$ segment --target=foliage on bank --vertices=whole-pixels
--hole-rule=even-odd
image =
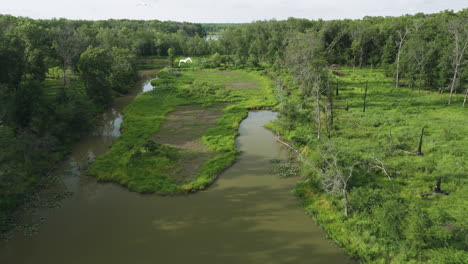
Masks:
[[[281,74],[283,85],[291,94],[281,106],[280,119],[270,127],[281,132],[285,140],[292,142],[307,162],[303,167],[304,180],[296,187],[295,192],[301,199],[306,210],[327,232],[341,246],[351,255],[370,263],[467,263],[468,212],[462,209],[468,207],[467,167],[468,123],[467,109],[462,107],[463,95],[455,96],[453,105],[446,106],[447,96],[425,90],[412,89],[407,86],[395,88],[392,79],[385,77],[381,69],[361,69],[341,68],[335,70],[343,73],[345,77],[330,76],[329,84],[333,92],[334,119],[330,136],[317,140],[317,127],[313,108],[301,97],[302,93],[288,73]],[[354,170],[346,188],[347,197],[342,197],[343,184],[334,184],[341,191],[335,192],[329,188],[332,180],[336,180],[336,172],[345,173],[352,165]],[[421,156],[417,152],[423,126],[424,130]],[[435,193],[434,187],[440,178],[442,193]],[[343,207],[345,202],[349,203],[349,216],[343,215]],[[332,157],[336,157],[338,170],[328,170],[334,161]],[[368,87],[367,98],[367,109],[363,111],[366,86]],[[328,117],[322,112],[323,123]],[[405,79],[402,85],[410,81]]]
[[[124,111],[124,121],[122,125],[122,134],[107,153],[98,158],[93,165],[91,171],[99,180],[116,182],[138,192],[168,194],[186,193],[204,189],[212,183],[220,172],[233,163],[238,153],[235,144],[235,139],[238,133],[238,126],[242,119],[246,117],[249,109],[271,108],[276,103],[271,92],[271,80],[257,73],[235,72],[234,76],[224,75],[217,70],[191,70],[180,72],[176,72],[171,69],[161,71],[158,79],[152,82],[155,89],[136,98]],[[180,184],[170,177],[170,171],[178,165],[178,155],[184,155],[169,145],[156,144],[151,138],[160,128],[169,112],[179,105],[202,105],[209,106],[220,103],[229,103],[215,127],[209,128],[203,136],[203,143],[216,152],[216,156],[202,165],[202,170],[188,183]],[[239,89],[227,87],[234,80],[239,82],[252,80],[259,84],[246,89]]]

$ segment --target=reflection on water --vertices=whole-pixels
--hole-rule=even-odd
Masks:
[[[142,92],[145,92],[153,90],[154,87],[151,85],[151,81],[157,79],[157,76],[152,79],[147,80],[144,84],[142,88]]]
[[[107,111],[103,113],[102,121],[101,122],[94,131],[93,136],[101,136],[115,138],[120,136],[121,134],[120,130],[123,119],[122,110],[129,102],[142,93],[153,90],[154,87],[151,85],[151,81],[157,78],[155,71],[151,71],[143,71],[141,75],[142,79],[142,84],[128,95],[117,99],[113,106]]]
[[[141,264],[166,263],[236,263],[349,263],[348,258],[330,241],[325,238],[323,233],[304,213],[291,191],[297,179],[292,178],[282,179],[270,173],[271,159],[285,157],[287,151],[274,140],[273,134],[262,127],[276,118],[276,114],[268,111],[251,112],[241,124],[237,143],[242,152],[237,162],[222,174],[210,189],[192,195],[163,197],[156,195],[140,195],[114,184],[101,184],[86,176],[69,175],[63,179],[66,187],[74,192],[73,196],[63,201],[63,208],[45,210],[41,213],[49,218],[41,225],[39,234],[31,237],[16,235],[9,243],[0,243],[0,263],[78,264],[87,263],[137,263]],[[85,163],[83,159],[93,159],[108,148],[107,138],[113,136],[109,133],[91,136],[84,145],[78,143],[71,156],[68,164],[78,170]]]

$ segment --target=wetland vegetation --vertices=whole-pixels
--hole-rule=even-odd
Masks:
[[[6,16],[0,16],[0,170],[0,231],[9,228],[11,214],[40,184],[50,171],[68,152],[72,143],[90,131],[99,113],[112,104],[112,99],[125,95],[135,82],[138,69],[164,68],[152,82],[154,89],[139,96],[124,109],[121,135],[107,152],[95,159],[89,172],[100,181],[115,182],[140,193],[183,194],[208,188],[223,170],[235,163],[239,153],[236,143],[239,125],[252,109],[273,109],[278,112],[278,119],[267,126],[291,152],[292,158],[288,163],[274,159],[270,164],[281,178],[298,180],[294,192],[301,200],[306,211],[346,253],[365,263],[467,263],[468,257],[468,135],[468,9],[458,12],[445,11],[435,14],[394,17],[366,17],[360,20],[311,21],[304,19],[273,20],[231,25],[209,25],[171,22],[115,20],[102,21],[36,20]],[[193,63],[177,64],[188,56],[192,57]],[[216,33],[217,38],[205,38],[211,33]]]
[[[159,78],[152,82],[155,89],[140,96],[124,110],[125,119],[122,128],[123,134],[115,143],[109,151],[94,162],[91,172],[100,180],[117,182],[139,192],[156,192],[162,194],[186,193],[206,188],[217,176],[222,171],[234,162],[238,151],[235,145],[235,139],[238,134],[238,124],[246,117],[248,110],[270,108],[276,104],[273,94],[273,81],[256,72],[234,71],[200,70],[195,67],[182,71],[164,70],[159,73]]]

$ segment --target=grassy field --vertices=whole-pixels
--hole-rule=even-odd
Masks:
[[[161,72],[159,78],[153,82],[155,89],[140,96],[124,109],[124,121],[122,125],[122,135],[107,153],[99,157],[93,165],[91,171],[99,180],[117,182],[135,191],[147,193],[153,192],[165,194],[185,193],[203,189],[210,185],[219,173],[234,162],[238,151],[235,146],[235,139],[240,121],[247,115],[249,109],[271,108],[277,103],[272,93],[272,81],[256,72],[205,70],[186,69],[177,73],[167,69]],[[183,118],[184,114],[197,116],[197,122],[189,118]],[[202,151],[205,156],[195,161],[189,161],[195,156],[200,156]]]
[[[349,254],[359,257],[368,263],[467,263],[468,237],[468,157],[468,109],[462,107],[462,96],[457,96],[453,105],[447,105],[448,95],[427,91],[411,90],[407,87],[396,88],[393,80],[385,77],[380,69],[337,69],[344,73],[344,77],[334,76],[331,85],[339,88],[339,94],[335,99],[335,121],[331,141],[360,164],[360,170],[351,178],[349,193],[351,212],[349,218],[343,215],[343,196],[323,193],[320,178],[312,169],[304,168],[305,180],[296,187],[296,194],[302,198],[305,208]],[[314,133],[309,123],[299,123],[288,128],[283,119],[271,126],[281,131],[287,140],[295,142],[307,142]],[[321,157],[316,150],[320,144],[315,143],[299,144],[304,154],[313,163],[320,164]],[[450,195],[420,196],[432,192],[437,179],[441,179],[443,191]],[[395,191],[387,176],[376,165],[374,158],[381,160],[395,183]],[[412,155],[417,151],[421,130],[424,126],[423,155]],[[367,104],[365,113],[363,107],[366,82],[368,86]]]

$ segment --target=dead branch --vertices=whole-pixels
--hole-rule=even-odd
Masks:
[[[379,163],[369,168],[372,169],[377,168],[382,170],[389,180],[391,182],[393,191],[395,191],[395,187],[394,182],[392,178],[389,174],[385,165],[381,160],[374,156],[373,155],[373,160]]]
[[[295,149],[294,147],[287,143],[283,141],[279,138],[279,135],[277,135],[276,141],[284,145],[290,149],[297,154],[297,155],[302,162],[308,166],[312,168],[316,168],[302,156],[299,150]]]

